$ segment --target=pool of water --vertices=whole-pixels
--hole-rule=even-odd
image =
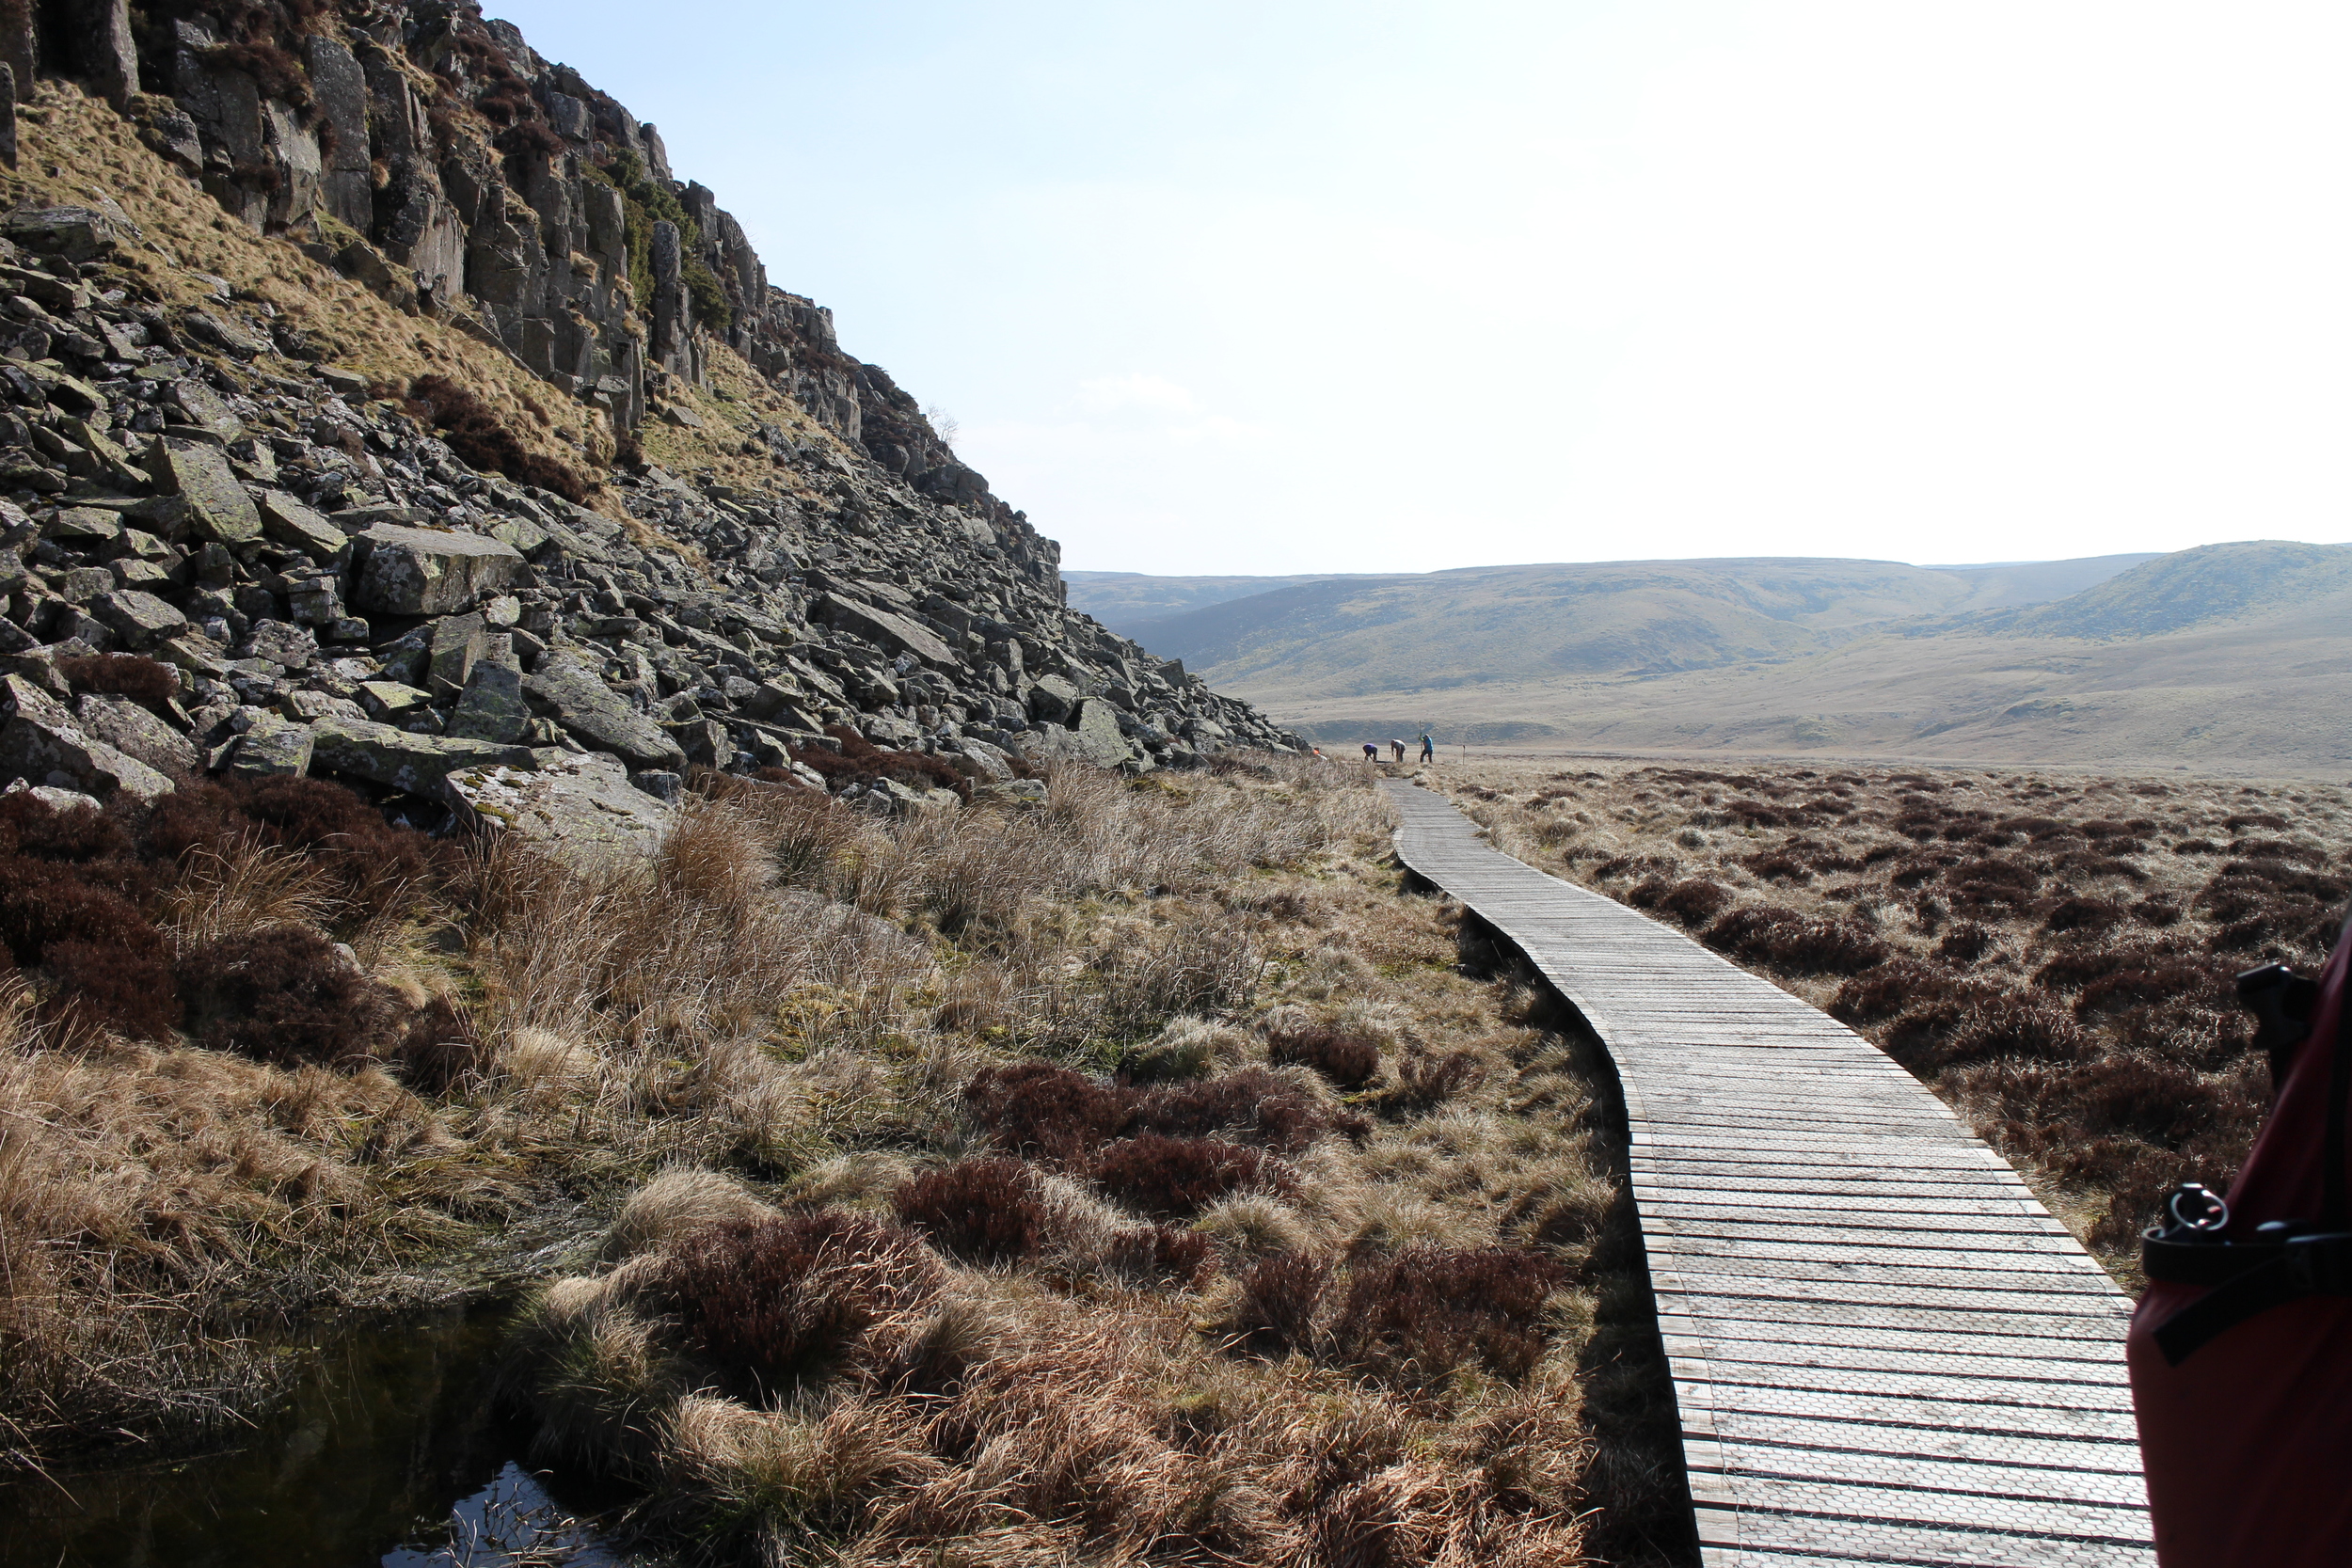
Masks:
[[[487,1307],[345,1326],[320,1337],[294,1396],[232,1449],[163,1465],[127,1467],[13,1484],[0,1492],[0,1565],[9,1568],[621,1568],[635,1561],[611,1550],[579,1516],[594,1503],[560,1497],[529,1469],[520,1435],[491,1411],[487,1395],[506,1309]]]

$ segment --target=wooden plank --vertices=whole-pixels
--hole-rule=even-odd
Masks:
[[[1630,1183],[1682,1417],[1694,1513],[1709,1568],[1804,1568],[1817,1564],[2153,1564],[2153,1555],[2121,1351],[2130,1306],[2011,1169],[1909,1073],[1836,1021],[1659,922],[1500,854],[1448,802],[1392,780],[1399,858],[1517,946],[1591,1027],[1615,1060],[1631,1137]]]

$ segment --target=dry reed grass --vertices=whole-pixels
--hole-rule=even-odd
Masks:
[[[1613,1117],[1581,1046],[1544,1028],[1539,999],[1516,978],[1464,972],[1445,912],[1398,893],[1381,801],[1352,774],[1297,770],[1138,783],[1065,772],[1037,812],[878,824],[785,792],[726,791],[716,846],[763,840],[783,885],[887,924],[874,953],[910,969],[862,974],[895,989],[879,1033],[857,1024],[856,974],[787,961],[825,1001],[786,996],[764,1060],[804,1097],[807,1139],[793,1168],[764,1165],[709,1129],[725,1112],[710,1104],[661,1144],[674,1167],[628,1200],[601,1272],[558,1282],[533,1299],[509,1377],[547,1460],[630,1481],[643,1497],[629,1523],[647,1541],[696,1540],[714,1560],[1377,1563],[1684,1560],[1686,1525],[1667,1385],[1628,1225]],[[864,1323],[787,1387],[763,1382],[696,1324],[733,1296],[684,1301],[673,1258],[738,1257],[759,1214],[823,1229],[906,1221],[940,1271],[937,1291],[861,1308],[791,1273],[801,1245],[775,1229],[769,1302],[817,1293],[806,1334]],[[1328,1282],[1289,1338],[1256,1331],[1248,1286],[1271,1266]],[[574,973],[528,958],[531,927],[480,921],[474,945],[499,974]],[[1171,982],[1211,941],[1238,931],[1251,957],[1214,986]],[[752,883],[706,866],[691,877],[695,904],[741,897]],[[1194,1196],[1184,1179],[1248,1164],[1244,1190]],[[739,1032],[750,1023],[696,993],[683,1012]],[[550,1010],[517,982],[495,1006],[539,1019]],[[819,1064],[837,1095],[821,1107],[803,1076]],[[614,919],[659,919],[641,887]],[[1342,1086],[1310,1063],[1338,1061]]]
[[[794,790],[713,779],[646,863],[582,874],[503,844],[451,858],[394,904],[340,896],[305,852],[212,839],[173,864],[155,905],[174,942],[197,945],[278,928],[345,937],[373,984],[469,1042],[421,1064],[280,1067],[180,1043],[59,1042],[18,991],[0,1009],[0,1253],[12,1355],[1,1391],[13,1463],[53,1465],[99,1424],[158,1440],[253,1394],[245,1330],[317,1300],[384,1301],[491,1243],[603,1230],[606,1263],[538,1292],[519,1326],[509,1394],[537,1421],[543,1460],[629,1482],[639,1536],[721,1560],[966,1561],[1679,1561],[1682,1512],[1667,1386],[1622,1206],[1621,1153],[1599,1081],[1517,979],[1469,971],[1442,910],[1399,895],[1381,800],[1353,774],[1279,762],[1175,780],[1061,772],[1042,804],[882,822]],[[1090,1085],[1120,1111],[1093,1143],[1016,1166],[966,1090],[988,1072],[1025,1064]],[[1271,1263],[1328,1281],[1287,1340],[1252,1327],[1239,1285]],[[826,1238],[865,1238],[930,1283],[869,1300],[857,1269],[822,1274]],[[1251,1164],[1248,1181],[1154,1196],[1171,1170],[1145,1139]],[[1490,1275],[1502,1318],[1451,1319],[1431,1269]]]

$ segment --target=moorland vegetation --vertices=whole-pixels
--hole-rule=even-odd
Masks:
[[[1490,830],[1499,847],[1663,919],[1854,1026],[1936,1091],[2017,1167],[2122,1284],[2137,1286],[2137,1240],[2165,1194],[2182,1179],[2224,1185],[2245,1156],[2271,1092],[2268,1065],[2233,992],[2233,974],[2269,961],[2316,967],[2334,942],[2352,886],[2352,819],[2344,790],[2329,786],[1978,768],[1899,769],[1501,762],[1445,768],[1424,775]]]
[[[58,1474],[219,1431],[269,1394],[269,1329],[326,1308],[520,1292],[501,1399],[531,1427],[533,1463],[614,1487],[610,1534],[712,1561],[1517,1563],[1681,1561],[1687,1530],[1671,1399],[1623,1184],[1620,1115],[1591,1049],[1434,900],[1403,895],[1380,798],[1356,771],[1264,755],[1179,777],[1056,769],[1043,799],[882,818],[799,785],[707,775],[652,859],[583,871],[519,844],[426,840],[324,781],[191,787],[153,810],[54,811],[22,792],[1,802],[0,897],[18,953],[0,1069],[0,1210],[8,1461]],[[57,977],[72,963],[135,971],[153,1017]]]

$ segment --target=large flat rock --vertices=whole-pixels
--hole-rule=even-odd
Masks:
[[[343,773],[421,795],[436,795],[443,779],[453,769],[502,766],[523,769],[535,768],[538,755],[529,747],[412,733],[373,721],[329,717],[313,725],[312,768]]]
[[[911,617],[835,593],[828,593],[818,595],[813,612],[830,625],[854,633],[889,651],[909,654],[930,666],[949,671],[959,669],[963,661],[933,632]]]
[[[480,600],[531,581],[529,562],[511,546],[493,538],[375,522],[354,537],[355,547],[365,551],[354,602],[363,612],[395,615],[442,615],[470,610]]]
[[[261,512],[230,467],[225,451],[205,442],[165,436],[154,441],[146,456],[147,470],[159,488],[185,499],[194,528],[203,537],[232,546],[257,542],[264,536]]]
[[[460,818],[485,832],[513,834],[583,870],[651,853],[674,819],[674,809],[633,786],[624,764],[600,752],[550,757],[535,771],[499,766],[459,768],[445,775],[442,797]]]
[[[569,655],[548,656],[522,685],[532,700],[548,709],[563,727],[586,746],[618,754],[636,768],[675,768],[686,761],[682,747],[654,721],[632,711],[597,673]]]

